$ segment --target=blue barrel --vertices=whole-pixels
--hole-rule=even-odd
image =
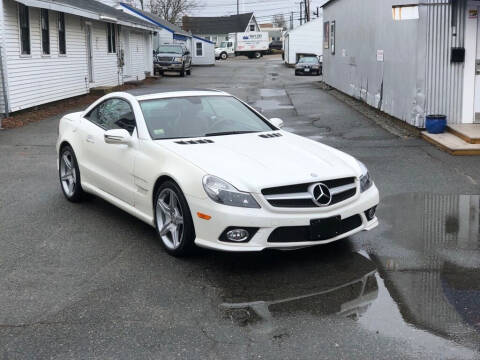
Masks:
[[[446,128],[447,122],[447,116],[445,115],[427,115],[426,118],[426,124],[425,122],[427,132],[431,134],[437,134],[444,133]]]

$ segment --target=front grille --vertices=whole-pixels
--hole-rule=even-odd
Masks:
[[[157,57],[157,61],[160,62],[171,62],[173,61],[173,57]]]
[[[275,229],[271,234],[268,239],[268,243],[284,243],[307,242],[311,241],[310,232],[310,226],[296,226],[294,227],[280,227]],[[338,236],[354,230],[362,225],[362,219],[360,215],[354,215],[354,216],[341,220],[340,228]],[[323,237],[321,233],[318,241],[328,240],[330,238],[326,235]],[[326,229],[326,234],[330,233]]]
[[[314,202],[311,195],[308,191],[308,187],[319,182],[309,183],[291,185],[272,188],[263,189],[262,193],[267,201],[274,207],[293,208],[311,208],[318,207]],[[332,199],[330,206],[344,201],[356,195],[357,191],[356,179],[352,177],[332,180],[320,181],[330,189],[332,195]]]

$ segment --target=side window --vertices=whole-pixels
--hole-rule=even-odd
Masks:
[[[29,12],[29,8],[22,4],[18,4],[19,18],[20,33],[21,47],[21,55],[31,55],[30,42],[30,35]]]
[[[132,135],[136,125],[136,124],[134,115],[129,103],[127,101],[120,99],[110,99],[96,106],[86,117],[87,119],[106,130],[117,129],[125,129]]]
[[[196,42],[196,56],[201,57],[203,56],[203,43],[201,42]]]

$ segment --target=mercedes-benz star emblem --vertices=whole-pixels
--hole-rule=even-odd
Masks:
[[[325,207],[331,204],[332,198],[329,188],[324,184],[322,183],[318,183],[310,186],[309,191],[312,197],[313,202],[318,206],[321,207]]]

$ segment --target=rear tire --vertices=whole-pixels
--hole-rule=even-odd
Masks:
[[[85,198],[85,194],[81,186],[81,181],[80,172],[77,159],[73,150],[69,145],[61,147],[59,158],[59,178],[62,191],[67,200],[73,202],[81,202]]]
[[[192,71],[190,67],[186,72],[187,75],[191,75],[191,73]]]
[[[171,255],[177,257],[181,257],[189,254],[194,248],[195,232],[190,210],[187,202],[181,190],[175,182],[171,181],[166,181],[157,189],[154,198],[154,216],[157,233],[166,251]]]
[[[255,59],[260,59],[262,56],[263,55],[259,52],[255,52],[253,55]]]

